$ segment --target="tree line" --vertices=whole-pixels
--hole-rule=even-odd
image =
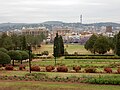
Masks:
[[[6,49],[9,50],[18,50],[18,49],[20,50],[24,50],[28,47],[27,46],[28,43],[32,45],[32,47],[37,48],[35,47],[40,46],[41,42],[45,39],[46,39],[46,37],[42,32],[41,34],[37,36],[27,35],[18,35],[14,34],[10,36],[9,36],[5,33],[3,33],[0,37],[0,49],[1,47]]]
[[[106,36],[93,34],[85,44],[84,46],[85,48],[86,49],[92,53],[96,54],[96,53],[100,54],[104,54],[111,50],[115,53],[115,54],[120,56],[120,31],[118,34],[113,37],[108,37]]]

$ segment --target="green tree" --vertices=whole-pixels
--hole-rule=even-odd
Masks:
[[[22,61],[28,59],[29,57],[29,56],[28,52],[24,51],[22,51],[18,50],[17,53],[18,51],[21,55],[22,59],[21,58],[21,63],[22,65]]]
[[[95,51],[93,47],[98,37],[94,34],[93,34],[85,44],[85,46],[84,44],[85,49],[89,50],[90,52],[95,54]]]
[[[60,54],[63,55],[64,55],[64,45],[63,40],[61,34],[59,37],[60,49]]]
[[[8,51],[8,50],[4,48],[0,48],[0,52],[1,50],[2,52],[7,53]]]
[[[27,50],[27,47],[26,36],[23,36],[22,41],[22,50]]]
[[[19,36],[18,36],[15,34],[14,33],[11,37],[13,45],[14,50],[20,49],[21,42]]]
[[[110,50],[110,46],[108,40],[105,36],[100,35],[98,39],[96,41],[93,47],[95,51],[96,52],[100,54],[104,54],[108,51]]]
[[[2,47],[8,50],[12,50],[13,49],[13,45],[11,37],[7,36],[7,34],[3,33],[5,34],[2,34],[0,43],[0,47]]]
[[[13,61],[13,67],[14,65],[14,60],[21,60],[22,58],[20,53],[14,50],[10,50],[9,52],[8,50],[8,55],[10,56]]]
[[[116,55],[120,56],[120,31],[116,36],[116,46],[115,44],[116,50],[115,51]]]
[[[9,55],[5,53],[0,51],[0,65],[1,63],[4,67],[4,64],[10,64],[11,60],[10,56]]]

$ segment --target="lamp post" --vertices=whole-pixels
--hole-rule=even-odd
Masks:
[[[32,45],[28,44],[29,56],[29,70],[31,74],[31,59],[32,61],[31,53],[32,51],[31,46]]]

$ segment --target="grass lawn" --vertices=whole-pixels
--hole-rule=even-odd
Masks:
[[[78,52],[80,54],[92,54],[86,50],[83,45],[75,44],[68,44],[66,45],[65,43],[64,47],[68,52],[70,54],[74,54],[74,52]],[[53,44],[49,44],[47,45],[41,45],[41,47],[35,51],[33,50],[34,53],[40,53],[44,51],[48,51],[50,54],[50,56],[53,52]]]
[[[120,90],[120,86],[110,85],[98,85],[84,84],[78,83],[80,84],[76,83],[72,84],[74,83],[60,83],[56,82],[58,83],[54,82],[36,82],[32,81],[34,82],[29,81],[31,82],[23,81],[15,81],[17,82],[11,81],[0,81],[0,90]]]

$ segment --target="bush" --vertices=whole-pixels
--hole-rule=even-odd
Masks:
[[[78,52],[74,52],[74,55],[77,56],[78,54]]]
[[[76,70],[74,71],[79,72],[80,69],[81,71],[81,67],[79,66],[73,66],[73,70]]]
[[[44,51],[43,53],[42,51],[42,55],[49,55],[49,52],[48,51]]]
[[[40,67],[37,65],[35,65],[31,67],[31,71],[40,71]]]
[[[68,70],[69,69],[65,66],[58,66],[57,69],[58,72],[67,72]]]
[[[118,68],[117,71],[118,74],[120,74],[120,68]]]
[[[19,65],[19,70],[25,70],[25,68],[26,66],[22,64]]]
[[[8,49],[2,48],[0,48],[0,52],[1,51],[5,53],[9,52],[6,50]]]
[[[13,70],[13,66],[10,64],[5,66],[5,70]]]
[[[118,56],[65,56],[65,59],[120,59],[120,57]]]
[[[9,55],[5,53],[0,51],[0,64],[10,64],[11,60],[10,56]]]
[[[50,72],[55,69],[54,66],[48,65],[50,66],[46,66],[46,71],[49,72]]]
[[[85,72],[88,73],[96,73],[96,68],[92,67],[87,67],[86,69],[85,67]]]
[[[112,73],[112,69],[108,67],[107,67],[103,69],[105,70],[104,71],[107,73]]]

